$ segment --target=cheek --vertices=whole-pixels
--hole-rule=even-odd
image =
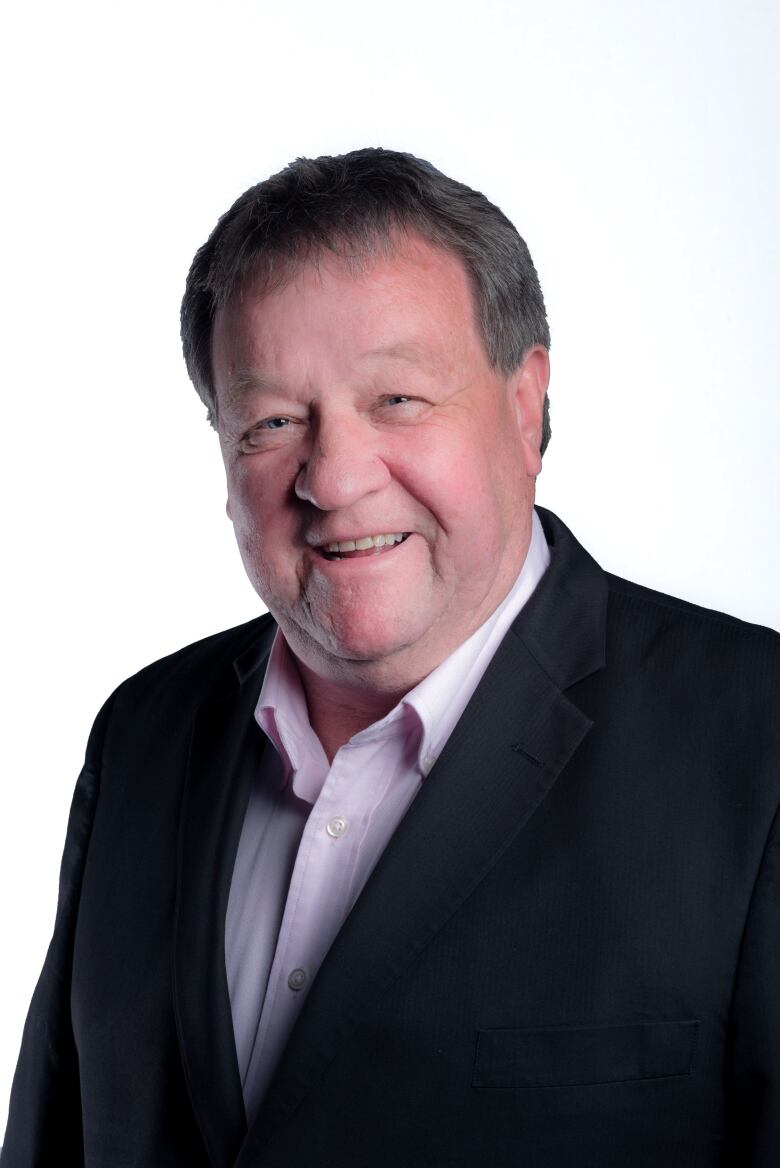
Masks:
[[[290,520],[278,487],[278,483],[261,481],[257,475],[236,474],[228,477],[228,499],[229,511],[239,549],[248,574],[256,586],[261,583],[272,590],[274,581],[294,572],[292,557],[292,534]]]
[[[432,511],[442,527],[455,535],[460,528],[467,531],[488,521],[496,509],[498,495],[499,467],[494,462],[492,451],[489,456],[474,442],[464,442],[442,450],[431,448],[410,471],[410,475],[415,477],[417,497]]]
[[[227,475],[228,501],[233,522],[244,531],[269,531],[282,522],[287,511],[286,500],[288,493],[284,469],[258,464],[256,455],[236,462]]]
[[[478,442],[464,441],[445,450],[438,450],[434,447],[409,470],[408,488],[433,516],[436,532],[432,553],[442,571],[446,562],[453,562],[462,570],[481,574],[491,568],[502,555],[509,535],[516,525],[520,511],[520,466],[508,444],[500,441],[489,451]]]

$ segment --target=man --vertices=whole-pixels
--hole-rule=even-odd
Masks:
[[[228,509],[248,575],[271,614],[182,650],[120,686],[96,719],[69,824],[54,937],[30,1011],[14,1085],[2,1168],[44,1164],[395,1168],[467,1165],[770,1166],[780,1159],[780,855],[776,814],[780,797],[779,652],[776,635],[605,575],[554,515],[534,507],[534,487],[547,439],[548,324],[532,259],[510,222],[483,197],[408,155],[368,149],[339,158],[300,161],[246,193],[222,219],[190,270],[181,319],[187,367],[218,432],[228,482]]]

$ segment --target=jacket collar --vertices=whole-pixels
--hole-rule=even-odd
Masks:
[[[552,511],[536,506],[551,553],[551,562],[539,586],[513,625],[512,632],[521,639],[536,660],[560,689],[565,690],[604,666],[606,658],[607,575]]]

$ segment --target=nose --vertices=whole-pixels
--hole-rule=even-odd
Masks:
[[[321,418],[315,429],[306,462],[302,464],[295,481],[295,492],[298,498],[310,502],[321,511],[332,511],[348,507],[367,495],[380,490],[390,482],[390,473],[377,448],[377,435],[373,428],[357,416],[341,414],[326,420]]]

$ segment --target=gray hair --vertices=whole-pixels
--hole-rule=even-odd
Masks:
[[[550,337],[542,291],[528,248],[509,219],[481,193],[443,174],[426,161],[405,153],[370,147],[339,156],[297,159],[282,171],[247,190],[220,219],[206,243],[197,252],[189,272],[181,309],[181,334],[187,371],[214,424],[218,412],[211,363],[211,337],[214,317],[250,273],[261,279],[267,292],[283,283],[298,266],[329,250],[348,262],[359,263],[379,250],[390,251],[398,234],[412,232],[461,259],[471,284],[478,324],[492,367],[507,376],[520,366],[527,351],[537,343],[549,349]],[[549,400],[545,397],[541,454],[550,440]]]

